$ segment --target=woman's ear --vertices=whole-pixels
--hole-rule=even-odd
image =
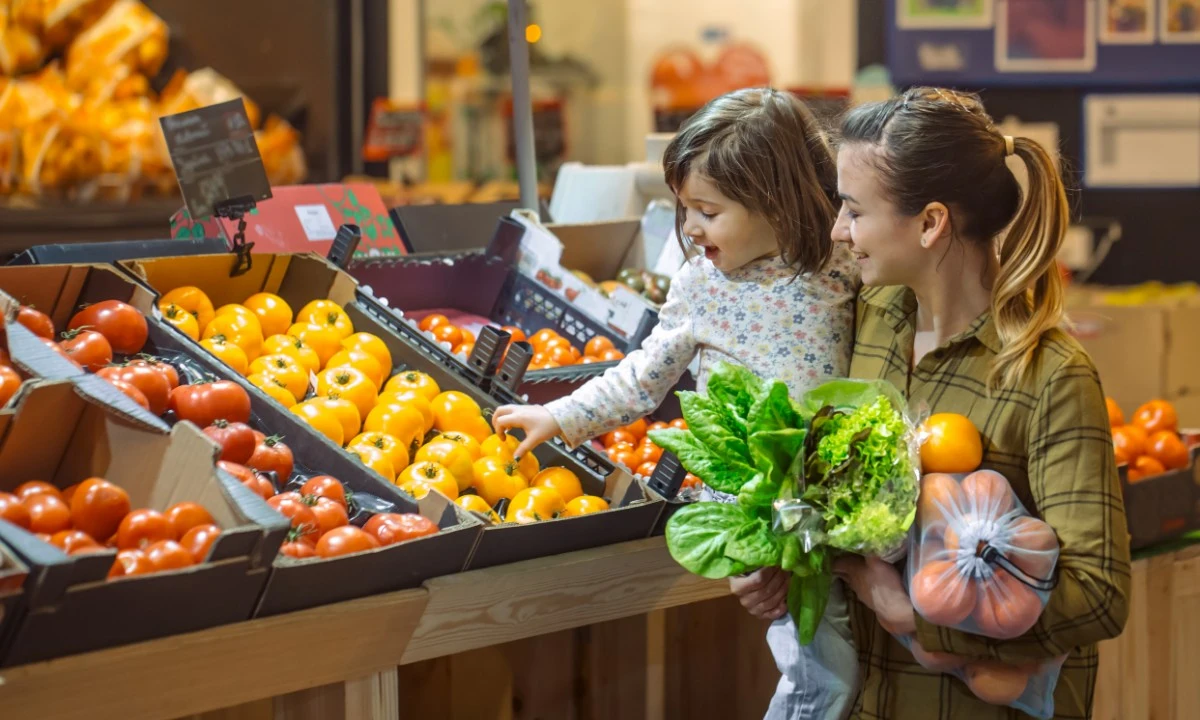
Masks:
[[[920,240],[922,248],[932,248],[944,238],[950,237],[952,230],[950,212],[947,206],[939,202],[932,202],[925,207],[921,214],[922,231]]]

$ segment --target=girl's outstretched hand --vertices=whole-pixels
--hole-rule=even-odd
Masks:
[[[525,437],[515,452],[515,456],[519,459],[540,445],[561,433],[561,428],[550,412],[541,406],[508,405],[498,408],[493,415],[493,427],[499,435],[504,436],[507,430],[518,428],[524,431]]]

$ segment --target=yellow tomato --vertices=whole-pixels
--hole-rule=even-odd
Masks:
[[[464,495],[460,495],[454,502],[466,511],[481,514],[487,517],[494,523],[500,523],[501,519],[489,505],[480,496],[473,494],[468,494]]]
[[[493,429],[489,423],[482,417],[468,419],[461,427],[453,428],[452,431],[459,431],[467,433],[478,442],[482,442],[493,433]]]
[[[384,388],[384,392],[401,392],[410,390],[415,391],[424,396],[431,402],[438,396],[441,391],[437,383],[427,374],[415,371],[407,370],[398,373],[389,379]]]
[[[359,445],[369,446],[382,451],[391,462],[394,470],[398,473],[409,466],[409,455],[407,444],[392,436],[381,432],[366,432],[358,435],[351,440],[346,448],[351,449]]]
[[[196,318],[199,330],[201,333],[214,316],[214,307],[211,301],[205,293],[197,287],[191,286],[184,286],[172,290],[161,297],[159,304],[176,305],[190,313]]]
[[[533,476],[531,483],[534,487],[549,487],[557,491],[565,501],[569,502],[583,495],[582,485],[578,477],[571,471],[563,467],[549,467]]]
[[[335,392],[341,397],[354,403],[359,410],[360,416],[365,417],[374,406],[377,396],[376,387],[362,371],[352,367],[337,367],[325,369],[318,377],[317,395],[325,396]]]
[[[295,358],[306,372],[315,374],[321,370],[320,360],[315,351],[298,338],[285,334],[276,334],[264,339],[263,354],[284,354]]]
[[[249,381],[264,392],[269,396],[287,408],[290,408],[296,404],[297,400],[280,380],[264,373],[252,373],[247,378]]]
[[[497,435],[493,434],[481,443],[481,453],[485,456],[495,456],[507,461],[515,461],[515,451],[519,446],[519,441],[510,434],[502,439]],[[539,460],[532,453],[527,453],[517,461],[518,467],[525,477],[531,478],[538,474],[540,470]]]
[[[331,441],[340,446],[344,443],[344,433],[342,424],[334,414],[327,409],[306,401],[297,404],[291,407],[290,411],[300,417],[319,433],[325,436]]]
[[[244,306],[250,310],[259,318],[264,336],[268,336],[285,333],[287,329],[293,322],[293,312],[287,302],[277,295],[265,292],[252,295],[244,301]]]
[[[335,329],[339,337],[339,345],[342,340],[354,334],[353,325],[341,306],[330,300],[314,300],[303,307],[296,317],[297,322],[305,322]]]
[[[462,491],[471,486],[474,480],[472,466],[473,462],[466,450],[459,444],[446,440],[430,442],[419,449],[414,457],[416,462],[435,462],[447,468],[458,483],[458,489]]]
[[[248,360],[245,351],[230,341],[223,335],[217,335],[203,340],[199,343],[220,360],[229,366],[241,375],[246,375],[248,371]]]
[[[342,349],[329,359],[326,368],[343,367],[354,367],[362,371],[372,382],[376,388],[382,387],[386,372],[374,356],[362,350],[354,349]]]
[[[392,403],[411,407],[421,413],[424,419],[424,431],[428,432],[433,428],[434,420],[432,406],[423,396],[413,391],[403,392],[386,392],[377,399],[376,404]]]
[[[583,495],[568,502],[560,517],[574,517],[604,511],[609,509],[609,503],[602,498],[595,496],[587,495]]]
[[[244,320],[245,323],[257,329],[260,335],[264,335],[262,325],[258,317],[255,313],[245,306],[240,304],[226,304],[216,309],[214,318],[230,314],[235,315]]]
[[[385,342],[377,336],[366,332],[356,332],[342,341],[342,347],[346,349],[357,349],[362,350],[374,356],[385,370],[385,374],[390,373],[393,366],[392,357],[389,349]]]
[[[294,324],[287,329],[287,334],[300,339],[316,353],[321,367],[339,351],[341,339],[336,330],[325,326],[302,322]]]
[[[394,467],[389,459],[383,451],[377,448],[366,445],[360,445],[352,448],[348,448],[347,451],[369,469],[373,470],[391,482],[395,482],[397,475]]]
[[[411,456],[420,448],[424,437],[422,416],[410,407],[392,404],[377,405],[368,413],[364,422],[364,430],[368,432],[382,432],[393,436],[405,444]]]
[[[565,510],[565,502],[558,492],[550,488],[540,487],[530,487],[519,492],[510,502],[505,518],[506,522],[514,522],[520,524],[526,524],[556,518]]]
[[[289,392],[296,398],[303,398],[307,393],[309,382],[308,374],[294,357],[282,354],[263,355],[255,359],[250,365],[249,373],[261,373],[275,378],[282,382]]]
[[[458,497],[458,482],[446,468],[437,463],[431,462],[418,462],[405,469],[397,478],[397,482],[403,490],[418,499],[422,498],[431,490],[436,490],[453,501]]]
[[[353,438],[360,432],[362,422],[360,412],[355,404],[335,394],[322,396],[320,395],[308,401],[333,413],[343,428],[343,438]]]
[[[476,419],[482,419],[482,411],[479,405],[470,397],[463,393],[455,391],[449,391],[438,394],[431,402],[434,415],[434,427],[442,432],[453,431],[467,432],[473,436],[477,434],[467,427]]]
[[[223,336],[227,341],[236,345],[244,351],[249,362],[255,359],[261,354],[263,338],[259,329],[257,319],[249,320],[244,316],[233,313],[227,313],[222,315],[215,316],[203,331],[203,335],[205,339]]]
[[[193,340],[200,340],[199,326],[195,316],[176,305],[166,303],[158,305],[165,321]]]
[[[469,435],[465,433],[451,431],[437,436],[433,441],[448,441],[456,443],[463,447],[471,458],[472,462],[479,459],[482,455],[479,442]]]
[[[529,487],[527,480],[519,471],[515,463],[507,462],[498,458],[485,456],[473,463],[474,489],[490,505],[494,507],[502,498],[512,499],[517,493]]]

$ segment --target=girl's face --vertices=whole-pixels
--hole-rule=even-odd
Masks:
[[[842,148],[838,155],[838,190],[843,203],[832,233],[832,240],[848,245],[858,262],[863,283],[868,286],[901,285],[912,286],[921,276],[930,259],[922,244],[923,237],[928,243],[928,227],[923,213],[911,218],[901,214],[883,191],[874,163],[878,161],[873,146],[854,144]]]
[[[710,179],[696,172],[691,172],[676,196],[687,213],[682,228],[692,242],[718,270],[728,273],[758,259],[779,254],[775,233],[765,218],[749,211],[746,207],[724,196]]]

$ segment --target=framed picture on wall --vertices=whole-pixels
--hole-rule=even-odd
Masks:
[[[1171,44],[1200,44],[1200,0],[1160,0],[1159,35],[1161,42]]]
[[[896,0],[897,17],[896,21],[899,28],[908,30],[919,29],[984,29],[994,27],[994,0]]]
[[[1156,11],[1159,0],[1100,0],[1102,7],[1099,22],[1099,37],[1101,42],[1107,44],[1152,44],[1156,41],[1157,33]]]
[[[1042,73],[1057,72],[1092,72],[1096,66],[1097,23],[1096,13],[1097,3],[1090,0],[1000,0],[997,8],[995,42],[995,68],[1002,72]]]

